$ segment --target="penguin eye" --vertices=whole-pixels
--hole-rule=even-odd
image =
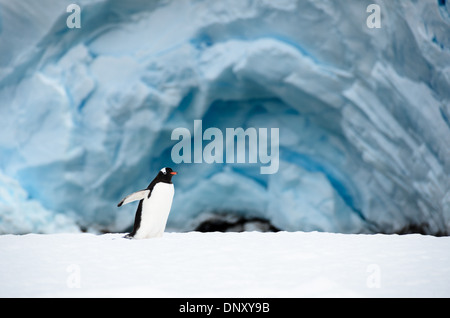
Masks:
[[[163,168],[162,170],[161,168],[161,173],[162,171],[165,176],[167,173],[165,168]]]

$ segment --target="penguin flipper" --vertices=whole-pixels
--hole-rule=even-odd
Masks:
[[[127,204],[134,201],[141,200],[149,196],[150,190],[146,189],[144,190],[138,191],[131,194],[127,196],[119,202],[118,207],[122,206],[123,204]]]

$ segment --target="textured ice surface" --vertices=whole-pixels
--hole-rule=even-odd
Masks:
[[[267,219],[276,227],[285,230],[315,230],[339,232],[393,232],[415,230],[436,234],[450,232],[450,1],[241,1],[78,1],[82,14],[81,29],[67,29],[66,22],[68,1],[0,1],[0,232],[5,233],[72,231],[75,225],[92,230],[122,231],[132,224],[135,206],[115,207],[124,195],[146,187],[160,168],[170,166],[180,174],[174,179],[176,192],[168,226],[180,230],[192,229],[204,213],[232,213]],[[180,126],[192,130],[194,119],[202,119],[204,128],[280,127],[280,168],[276,175],[260,175],[258,164],[173,164],[169,153],[176,142],[170,139],[171,130]],[[366,8],[371,2],[381,5],[382,21],[380,29],[368,29]]]

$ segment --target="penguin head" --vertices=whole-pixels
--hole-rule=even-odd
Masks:
[[[174,171],[171,168],[167,167],[163,168],[162,168],[158,174],[158,179],[165,182],[171,182],[172,177],[178,173]]]

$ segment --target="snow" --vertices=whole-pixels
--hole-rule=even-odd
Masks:
[[[21,1],[0,0],[0,234],[53,233],[58,231],[123,232],[133,223],[135,206],[127,206],[120,210],[114,206],[123,196],[145,187],[162,167],[169,166],[180,172],[175,183],[175,197],[168,225],[179,231],[192,231],[204,214],[231,213],[264,219],[281,230],[325,231],[347,233],[401,233],[413,228],[428,234],[450,234],[450,222],[450,1],[426,0],[420,1],[352,0],[218,1],[194,0],[136,1],[80,0],[81,29],[68,29],[66,23],[69,0]],[[174,128],[193,129],[194,120],[202,120],[204,128],[279,128],[279,171],[272,175],[260,175],[260,164],[175,164],[170,155],[175,142],[169,139]],[[367,28],[367,6],[373,3],[380,5],[382,20],[380,29]]]
[[[162,238],[142,240],[130,240],[122,238],[123,234],[36,234],[0,236],[0,297],[450,297],[450,238],[418,235],[388,235],[340,234],[313,232],[288,232],[266,233],[255,232],[227,233],[212,232],[208,233],[188,232],[184,233],[165,233]]]

